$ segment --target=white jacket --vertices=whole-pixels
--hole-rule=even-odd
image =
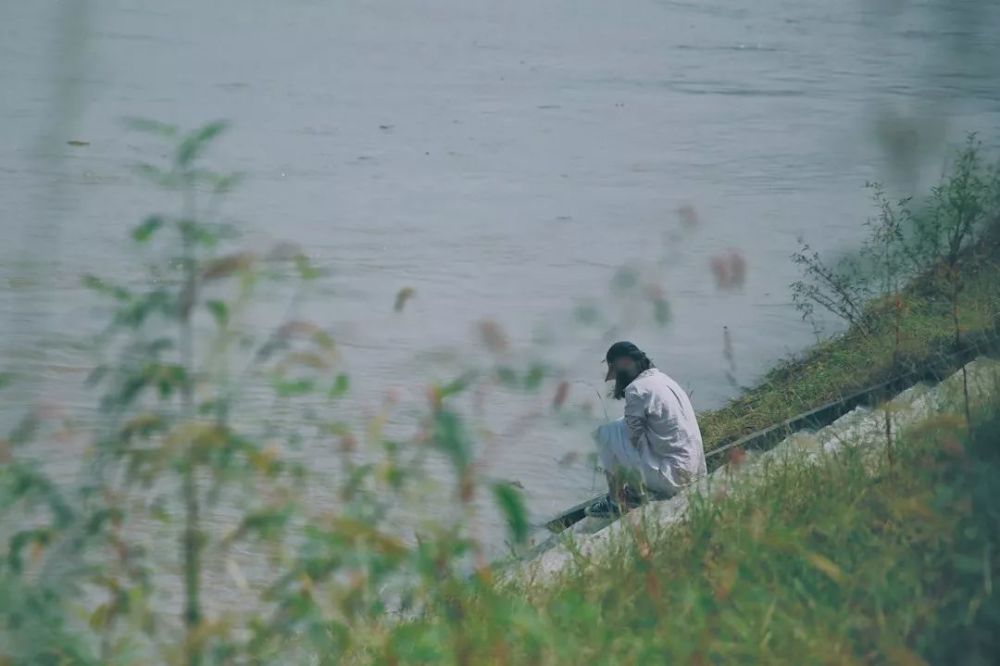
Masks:
[[[658,472],[666,486],[676,491],[707,473],[706,463],[701,435],[694,409],[688,396],[674,380],[656,368],[651,368],[640,375],[625,388],[625,421],[631,443],[645,464]]]

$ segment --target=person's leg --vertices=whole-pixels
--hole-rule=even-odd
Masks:
[[[624,489],[624,476],[621,472],[621,467],[616,457],[608,451],[606,446],[599,446],[599,455],[604,471],[608,489],[608,495],[613,501],[617,502],[622,498]]]
[[[621,506],[636,506],[646,499],[660,500],[668,498],[676,494],[677,490],[660,471],[645,461],[629,439],[627,429],[623,419],[600,426],[594,433],[599,459],[606,475],[610,498]]]
[[[622,419],[599,428],[595,435],[599,458],[604,469],[609,489],[609,497],[620,506],[636,505],[640,502],[643,476],[641,468],[642,460],[628,438],[626,427]]]

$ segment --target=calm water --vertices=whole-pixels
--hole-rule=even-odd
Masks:
[[[665,283],[675,317],[667,329],[627,325],[624,332],[691,391],[698,409],[714,407],[733,394],[722,353],[724,325],[731,329],[739,382],[747,384],[777,359],[808,344],[813,335],[790,306],[787,285],[796,275],[788,257],[802,234],[825,252],[851,247],[869,210],[864,181],[883,178],[900,190],[926,183],[940,171],[944,146],[972,129],[994,138],[1000,121],[1000,14],[989,2],[765,0],[740,9],[730,2],[459,0],[133,2],[101,0],[89,4],[7,0],[0,5],[0,232],[0,358],[39,377],[48,400],[86,411],[95,399],[77,388],[92,360],[61,343],[100,324],[78,279],[87,270],[126,280],[136,274],[122,253],[126,228],[167,201],[130,175],[129,164],[159,157],[144,140],[121,130],[122,116],[145,116],[189,126],[216,118],[232,118],[235,127],[214,154],[216,163],[247,173],[246,183],[225,206],[255,247],[281,238],[297,242],[333,276],[302,314],[333,332],[357,381],[350,410],[370,411],[390,388],[417,404],[427,380],[447,378],[449,369],[422,360],[421,351],[449,349],[473,358],[480,353],[473,324],[485,318],[501,321],[519,350],[546,324],[560,339],[543,353],[569,367],[571,377],[599,384],[601,352],[611,340],[564,325],[577,297],[605,294],[616,266],[656,259],[684,203],[698,210],[699,226],[670,247]],[[586,429],[543,420],[524,433],[498,441],[488,465],[491,476],[521,481],[538,518],[574,503],[591,491],[591,472],[556,464],[565,453],[589,449]],[[742,290],[719,292],[709,269],[709,258],[733,247],[745,254],[749,272]],[[501,431],[527,410],[545,407],[550,395],[521,400],[498,392],[488,398],[488,424]],[[392,313],[393,296],[404,286],[418,294],[403,314]],[[336,466],[329,450],[309,451],[318,470]],[[575,383],[571,402],[597,401],[592,389]],[[282,317],[286,303],[275,298],[260,321]],[[496,536],[496,518],[485,512],[481,529]],[[404,409],[393,425],[404,432],[409,425]]]

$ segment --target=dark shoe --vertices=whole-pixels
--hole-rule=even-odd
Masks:
[[[605,496],[585,508],[585,515],[589,517],[602,518],[617,518],[621,516],[621,508],[607,496]]]

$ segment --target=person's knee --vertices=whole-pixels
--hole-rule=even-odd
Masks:
[[[619,466],[615,456],[606,448],[598,446],[597,458],[601,466],[605,471],[612,472]]]

